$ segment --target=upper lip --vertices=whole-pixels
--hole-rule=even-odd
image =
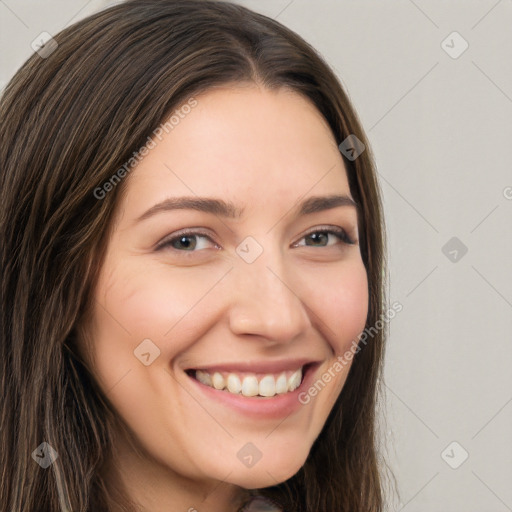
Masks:
[[[228,362],[204,365],[188,368],[188,370],[197,370],[226,372],[263,373],[279,373],[283,371],[291,371],[299,369],[306,365],[315,364],[321,362],[318,360],[302,358],[300,359],[293,359],[269,361],[269,360],[252,361],[248,360],[237,362]]]

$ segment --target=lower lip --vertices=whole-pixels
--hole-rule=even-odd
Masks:
[[[299,396],[302,391],[309,388],[314,379],[315,371],[320,364],[315,364],[307,367],[301,384],[296,390],[271,397],[246,397],[242,395],[237,395],[226,391],[222,391],[203,384],[196,379],[187,375],[188,379],[203,393],[211,400],[236,410],[238,412],[254,418],[267,419],[283,418],[288,416],[304,406],[299,400]]]

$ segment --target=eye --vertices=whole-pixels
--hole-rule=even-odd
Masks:
[[[180,252],[196,252],[203,249],[207,249],[210,243],[215,249],[220,247],[212,240],[210,236],[203,232],[191,230],[184,230],[173,236],[164,240],[156,246],[156,250],[170,249]],[[344,229],[337,227],[324,227],[320,228],[315,228],[301,238],[307,243],[297,243],[293,246],[324,247],[336,245],[336,241],[353,246],[356,242],[349,237]],[[308,245],[308,241],[313,242]]]
[[[354,245],[356,242],[349,237],[344,229],[336,227],[316,228],[303,236],[302,240],[308,241],[308,240],[313,242],[312,244],[302,243],[297,243],[296,246],[321,247],[325,247],[335,245],[337,240],[349,245]],[[329,242],[333,241],[333,243]]]
[[[199,250],[208,248],[208,241],[210,241],[213,246],[218,247],[211,239],[209,236],[204,233],[196,231],[187,230],[179,233],[171,238],[164,239],[155,249],[158,250],[167,249],[167,248],[182,252],[195,252]]]

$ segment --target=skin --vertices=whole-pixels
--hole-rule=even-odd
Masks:
[[[116,472],[130,496],[149,511],[235,512],[245,489],[272,486],[293,476],[302,467],[344,384],[350,364],[341,371],[306,405],[301,406],[285,419],[250,418],[204,396],[183,370],[228,361],[279,360],[306,357],[320,362],[314,381],[321,377],[351,345],[365,327],[368,299],[368,282],[358,243],[357,209],[344,205],[298,217],[295,203],[314,195],[350,194],[343,160],[325,120],[308,100],[289,90],[270,91],[253,84],[213,88],[196,97],[198,105],[158,144],[129,175],[95,291],[95,303],[91,325],[91,360],[96,379],[130,430],[137,452],[122,433],[118,433],[118,458],[112,462],[112,483]],[[229,200],[245,210],[240,218],[233,219],[188,209],[161,212],[142,221],[135,220],[164,198],[194,195]],[[198,244],[191,250],[178,243],[157,251],[156,244],[185,228],[199,228],[208,234],[187,240]],[[237,254],[236,247],[249,235],[263,247],[263,253],[250,265]],[[348,245],[331,234],[316,242],[306,235],[311,228],[342,227],[356,243]],[[161,353],[148,367],[133,355],[138,344],[149,337]],[[236,453],[249,441],[263,454],[261,460],[250,468],[241,463]]]

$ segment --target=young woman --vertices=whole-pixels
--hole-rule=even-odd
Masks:
[[[383,510],[381,463],[377,452],[376,401],[384,344],[383,330],[374,327],[384,310],[384,231],[380,195],[369,146],[356,115],[339,82],[322,58],[296,34],[269,18],[225,2],[197,0],[134,0],[110,8],[67,28],[27,61],[7,86],[0,104],[1,425],[0,458],[0,510],[5,511],[197,511],[375,512]]]

